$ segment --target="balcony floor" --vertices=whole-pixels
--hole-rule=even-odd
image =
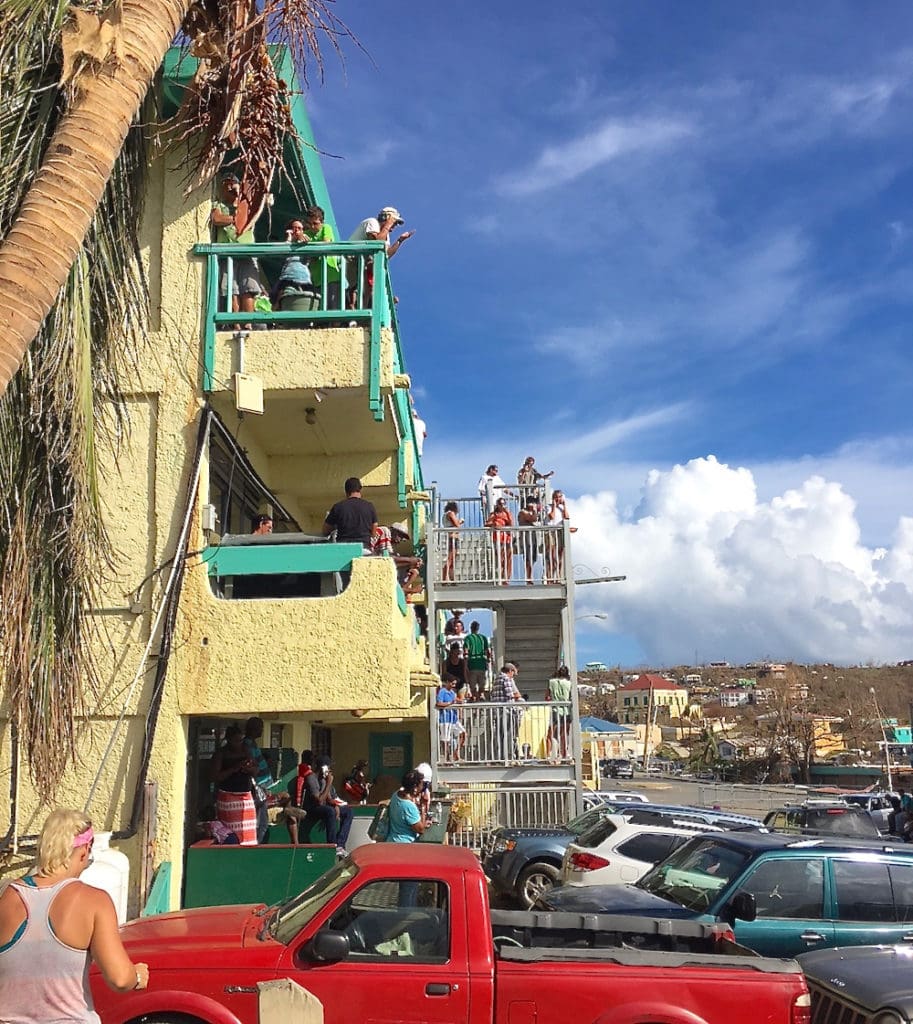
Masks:
[[[546,584],[537,583],[531,586],[512,584],[506,586],[480,583],[448,583],[435,585],[433,592],[434,605],[439,608],[490,607],[520,601],[552,602],[559,611],[567,602],[567,587],[562,584]]]

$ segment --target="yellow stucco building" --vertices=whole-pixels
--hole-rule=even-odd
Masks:
[[[99,828],[110,830],[132,864],[131,912],[140,907],[150,864],[172,863],[171,906],[179,904],[183,854],[211,797],[207,763],[227,724],[258,714],[266,721],[262,744],[288,760],[306,746],[331,755],[341,779],[358,757],[367,759],[371,775],[397,775],[428,755],[427,650],[390,558],[364,558],[356,545],[324,542],[322,527],[328,508],[343,496],[344,479],[359,476],[382,524],[406,520],[415,543],[422,541],[425,497],[398,329],[381,242],[324,247],[318,259],[325,275],[374,264],[374,297],[359,285],[354,309],[330,308],[326,291],[312,316],[249,317],[255,330],[231,321],[218,285],[228,268],[225,252],[211,246],[210,212],[215,192],[207,187],[184,198],[182,174],[163,158],[151,168],[142,232],[152,305],[151,328],[126,405],[130,431],[104,464],[104,503],[116,563],[96,611],[102,684],[79,728],[80,761],[68,770],[56,796],[58,803],[86,807]],[[0,807],[0,834],[8,836],[6,874],[21,870],[47,809],[39,804],[11,734],[8,709],[0,707],[0,777],[15,779],[15,800]],[[296,98],[293,111],[301,143],[291,144],[286,161],[301,199],[295,199],[288,184],[277,190],[275,208],[257,224],[257,243],[284,237],[284,218],[297,213],[303,200],[323,206],[330,227],[337,228],[303,106]],[[262,247],[261,269],[273,280],[289,248],[283,244]],[[250,542],[251,518],[264,511],[275,517],[275,535]],[[187,72],[168,62],[164,100],[173,102]],[[238,411],[256,405],[262,392],[262,413]]]

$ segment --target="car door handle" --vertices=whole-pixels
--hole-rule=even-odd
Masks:
[[[902,941],[907,942],[913,942],[913,934],[904,934],[902,937]]]
[[[426,995],[439,996],[449,995],[451,991],[451,985],[444,983],[428,983],[425,989]]]
[[[810,931],[807,931],[802,933],[800,937],[803,941],[810,942],[824,941],[825,936],[819,933]]]

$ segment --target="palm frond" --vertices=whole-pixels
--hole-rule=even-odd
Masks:
[[[200,61],[177,115],[165,129],[166,144],[186,144],[185,167],[188,192],[208,182],[221,166],[237,169],[241,182],[241,195],[252,211],[256,211],[278,173],[284,175],[283,150],[286,140],[295,137],[288,84],[276,75],[271,54],[273,46],[287,46],[300,79],[306,82],[310,66],[315,66],[321,79],[325,68],[320,42],[328,40],[341,61],[345,61],[340,41],[347,37],[360,47],[359,42],[334,11],[334,0],[205,0],[193,6],[183,24],[183,41],[187,53]]]
[[[98,675],[92,658],[94,621],[89,612],[111,563],[100,503],[98,452],[115,450],[120,431],[121,390],[146,322],[147,294],[135,231],[141,215],[146,160],[144,132],[135,126],[129,136],[82,249],[54,306],[0,405],[0,618],[3,678],[39,793],[49,799],[68,762],[76,755],[76,721],[88,708]],[[5,157],[0,167],[0,234],[9,225],[39,164],[60,112],[58,40],[66,3],[22,4],[17,0],[0,0],[0,146]],[[47,245],[54,245],[53,225],[48,226]],[[10,23],[10,12],[19,7],[20,20]]]

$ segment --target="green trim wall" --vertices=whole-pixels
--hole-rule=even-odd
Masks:
[[[316,543],[312,544],[263,544],[236,546],[210,546],[204,550],[202,559],[210,576],[255,575],[325,573],[349,570],[353,560],[362,556],[363,550],[362,545],[357,543]]]
[[[183,906],[187,908],[252,903],[265,903],[269,905],[289,899],[302,891],[336,863],[336,846],[322,845],[296,846],[287,845],[241,846],[215,846],[205,842],[195,844],[187,850]]]

